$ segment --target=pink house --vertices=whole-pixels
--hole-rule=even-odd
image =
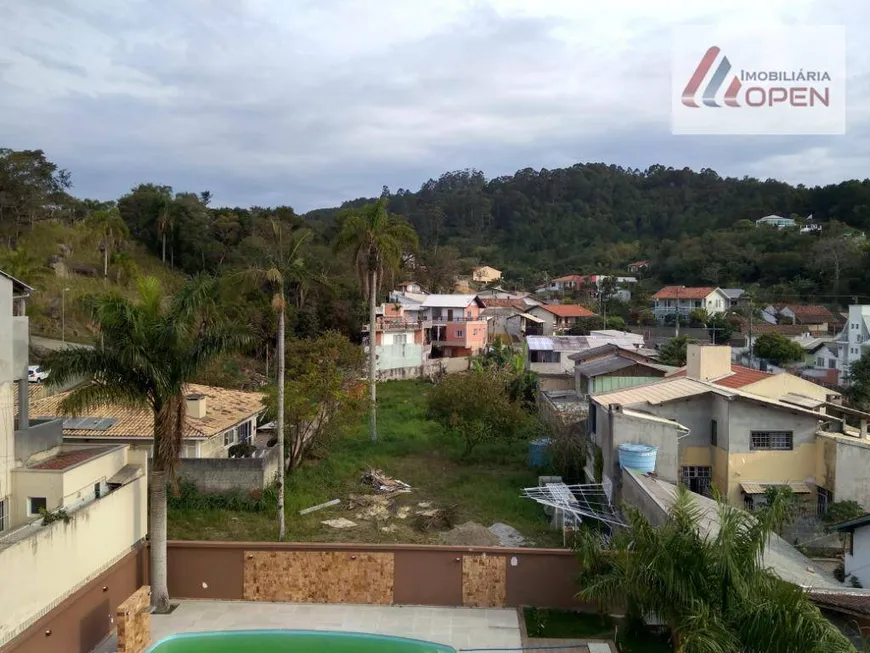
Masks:
[[[445,357],[476,355],[487,345],[487,321],[479,315],[485,304],[475,295],[452,294],[454,295],[428,295],[422,303],[425,342],[439,348]]]

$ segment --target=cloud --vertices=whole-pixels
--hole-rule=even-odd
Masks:
[[[379,192],[382,185],[415,189],[428,178],[451,169],[475,167],[494,177],[527,167],[557,167],[583,161],[603,161],[633,168],[655,164],[714,168],[723,175],[775,177],[813,185],[866,174],[868,110],[868,58],[850,38],[850,136],[740,138],[672,136],[670,132],[670,30],[673,25],[725,21],[863,24],[870,10],[846,0],[737,0],[719,11],[690,1],[590,3],[562,0],[531,4],[525,0],[308,0],[292,2],[277,0],[95,0],[75,6],[58,0],[0,6],[0,24],[14,27],[0,44],[0,145],[41,149],[73,173],[76,194],[112,199],[145,180],[172,185],[177,190],[212,190],[215,204],[264,205],[284,203],[305,210]]]

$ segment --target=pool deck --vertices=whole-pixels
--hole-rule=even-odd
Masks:
[[[337,605],[240,602],[221,601],[179,601],[179,607],[169,615],[151,615],[152,644],[172,634],[214,630],[271,629],[294,629],[360,632],[408,637],[449,645],[456,649],[471,648],[516,648],[521,646],[521,634],[517,611],[513,609],[494,609],[402,606]],[[116,636],[112,635],[101,643],[92,653],[116,653]]]

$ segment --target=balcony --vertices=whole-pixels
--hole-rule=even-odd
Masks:
[[[431,327],[433,322],[424,320],[408,320],[400,318],[392,318],[386,319],[376,322],[376,331],[397,331],[395,332],[416,330]],[[362,327],[362,333],[368,333],[370,329],[370,324],[364,324]]]
[[[433,325],[441,325],[451,323],[479,322],[485,325],[486,319],[479,317],[472,317],[458,316],[450,317],[441,315],[443,316],[433,316],[428,324]]]

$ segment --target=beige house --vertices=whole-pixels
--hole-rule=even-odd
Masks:
[[[0,576],[7,591],[0,592],[0,649],[66,596],[77,590],[134,549],[147,535],[147,455],[119,442],[99,445],[63,443],[62,421],[55,419],[30,419],[27,365],[29,334],[25,303],[31,288],[0,272],[0,453]],[[13,393],[18,391],[17,422],[13,421],[16,410]]]
[[[225,458],[231,445],[250,441],[256,432],[257,419],[265,410],[262,393],[240,391],[189,383],[186,396],[187,404],[186,427],[181,454],[181,458]],[[114,444],[128,444],[135,449],[151,452],[153,444],[153,414],[146,409],[112,405],[105,405],[90,411],[83,417],[66,417],[63,422],[63,439],[69,443]],[[60,405],[67,394],[63,393],[49,398],[33,401],[31,414],[46,417],[61,417]]]
[[[502,279],[502,272],[489,266],[480,266],[472,268],[472,280],[477,283],[482,283],[487,284]]]

